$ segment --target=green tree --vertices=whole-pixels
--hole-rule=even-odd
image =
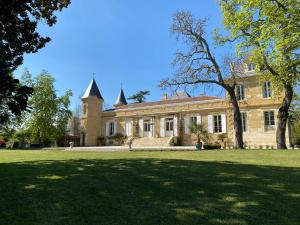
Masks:
[[[142,103],[146,101],[146,96],[149,95],[150,95],[150,91],[148,90],[144,91],[140,91],[133,95],[127,98],[128,100],[132,100],[136,103]]]
[[[220,4],[224,15],[224,25],[230,32],[230,37],[218,39],[223,43],[235,41],[237,44],[237,52],[244,55],[251,52],[250,60],[257,65],[259,72],[263,74],[265,78],[271,81],[275,90],[280,91],[283,89],[284,97],[278,112],[278,119],[276,135],[277,148],[282,149],[287,148],[285,140],[286,127],[289,114],[289,109],[294,95],[293,87],[299,79],[299,70],[300,22],[300,5],[298,0],[220,0]]]
[[[70,90],[65,93],[62,97],[58,97],[55,90],[54,85],[55,80],[48,72],[44,71],[39,75],[33,79],[31,77],[27,70],[25,72],[23,78],[25,83],[31,82],[34,88],[34,92],[32,96],[29,100],[29,104],[31,108],[31,112],[26,114],[24,117],[25,119],[24,123],[26,128],[29,130],[34,140],[45,145],[49,145],[49,144],[59,140],[65,135],[68,120],[71,115],[71,111],[69,110],[70,102],[70,97],[72,96],[72,92]]]
[[[20,81],[12,76],[14,70],[23,63],[23,55],[26,53],[34,53],[45,46],[46,43],[50,41],[50,37],[43,37],[37,32],[38,24],[41,20],[50,26],[52,26],[57,22],[55,12],[60,11],[69,5],[70,0],[1,0],[0,3],[0,71],[0,124],[2,124],[9,120],[10,117],[14,115],[19,116],[23,110],[27,110],[27,102],[33,91],[32,87],[20,84]]]
[[[289,114],[289,121],[291,136],[291,141],[292,145],[300,145],[300,99],[299,95],[295,94],[294,97],[293,101],[290,107]]]
[[[205,128],[203,124],[192,124],[190,128],[190,131],[191,133],[196,135],[197,139],[197,144],[200,144],[202,140],[203,141],[208,141],[210,138],[208,132]]]

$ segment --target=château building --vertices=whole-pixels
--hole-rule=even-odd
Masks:
[[[83,109],[81,124],[83,131],[81,138],[81,146],[95,146],[100,145],[99,139],[106,140],[106,145],[115,145],[111,138],[117,134],[122,134],[128,137],[133,137],[133,146],[167,146],[173,143],[185,146],[195,145],[196,139],[195,135],[190,133],[190,127],[192,123],[203,124],[210,136],[210,143],[214,143],[218,141],[218,135],[225,133],[227,137],[227,146],[233,147],[235,143],[233,119],[233,111],[228,99],[211,96],[202,96],[192,97],[186,92],[175,93],[174,95],[169,97],[164,93],[162,100],[153,102],[127,104],[124,92],[121,88],[114,108],[107,110],[103,110],[103,104],[104,100],[94,79],[93,79],[82,97]],[[276,148],[276,134],[277,112],[283,96],[274,96],[271,89],[271,83],[268,81],[262,81],[251,67],[239,81],[236,90],[242,116],[242,120],[243,134],[245,145],[252,148]],[[289,144],[289,136],[287,131],[287,144]]]

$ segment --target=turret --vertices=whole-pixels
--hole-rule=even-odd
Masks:
[[[103,104],[104,100],[100,92],[95,80],[93,79],[86,90],[83,96],[82,97],[82,116],[81,123],[83,130],[81,140],[81,145],[84,146],[96,146],[97,144],[97,138],[103,134],[101,134],[102,116],[102,112]]]
[[[114,106],[116,107],[124,105],[127,105],[127,103],[125,95],[123,90],[121,87],[121,89],[115,104]]]

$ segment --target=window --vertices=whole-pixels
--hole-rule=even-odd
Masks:
[[[247,114],[248,113],[244,112],[242,113],[241,114],[242,124],[242,128],[243,132],[246,132],[247,130]]]
[[[191,118],[190,116],[190,122],[191,126],[196,125],[197,125],[197,117],[196,116],[192,116]]]
[[[263,97],[266,98],[270,98],[272,95],[271,88],[271,84],[268,80],[268,82],[264,82],[263,87]]]
[[[150,120],[144,120],[144,132],[150,132],[151,130],[151,125]]]
[[[169,118],[167,119],[166,120],[166,131],[173,131],[174,129],[174,122],[173,118]]]
[[[221,133],[222,131],[222,120],[221,115],[215,115],[213,116],[214,128],[214,133]]]
[[[255,70],[255,65],[251,63],[249,63],[248,66],[248,71],[251,71]]]
[[[240,100],[244,100],[245,98],[245,90],[244,85],[237,85],[236,88],[237,99]]]
[[[86,104],[84,104],[83,107],[83,114],[86,114],[87,108]]]
[[[274,130],[275,126],[275,120],[274,111],[268,111],[264,112],[264,121],[265,129],[266,131],[270,130]]]
[[[115,126],[114,122],[110,122],[109,125],[109,136],[113,136],[115,133]]]

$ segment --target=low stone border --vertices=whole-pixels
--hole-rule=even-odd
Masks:
[[[177,146],[167,147],[163,146],[159,147],[155,147],[151,146],[147,147],[133,147],[130,149],[126,146],[107,146],[103,147],[81,147],[65,148],[66,151],[100,151],[104,152],[123,151],[194,151],[197,149],[193,146]]]

